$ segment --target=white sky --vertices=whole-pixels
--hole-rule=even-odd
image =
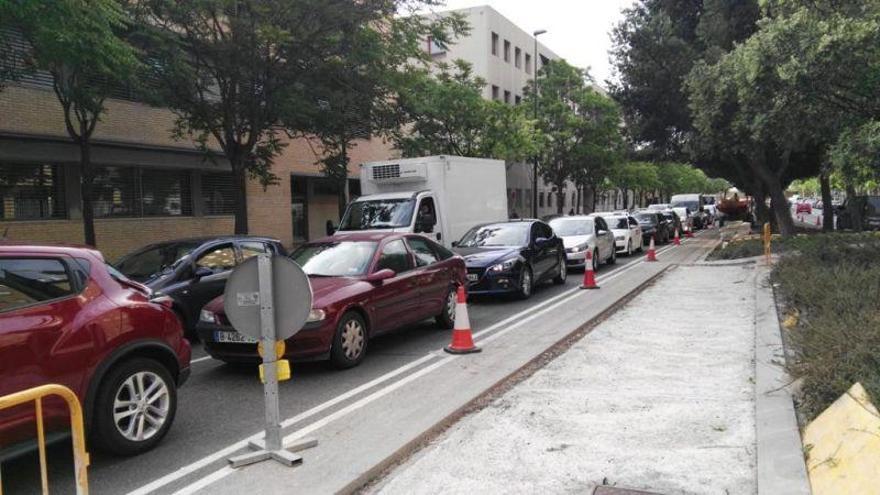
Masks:
[[[540,36],[541,42],[572,64],[582,68],[590,67],[590,73],[598,83],[605,87],[605,80],[611,78],[611,69],[608,52],[611,47],[611,43],[609,35],[613,27],[622,17],[621,10],[633,4],[635,0],[447,0],[446,7],[435,10],[449,10],[484,5],[489,5],[527,32],[532,32],[539,29],[547,29],[547,33]]]

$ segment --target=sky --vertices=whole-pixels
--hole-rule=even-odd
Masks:
[[[590,68],[590,73],[599,84],[606,87],[605,81],[613,76],[607,51],[612,47],[609,35],[613,27],[622,17],[621,10],[633,4],[635,0],[447,0],[446,8],[439,8],[434,10],[449,10],[484,5],[489,5],[527,32],[532,32],[539,29],[546,29],[547,33],[540,36],[541,42],[573,65],[583,68]]]

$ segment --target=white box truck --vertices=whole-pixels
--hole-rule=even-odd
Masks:
[[[335,234],[369,231],[387,231],[420,233],[430,237],[448,247],[463,236],[469,229],[478,224],[504,221],[508,218],[505,162],[500,160],[438,155],[433,156],[365,163],[361,165],[360,178],[362,196],[350,203]]]

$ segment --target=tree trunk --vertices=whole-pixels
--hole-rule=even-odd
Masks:
[[[819,178],[820,182],[821,194],[823,205],[823,232],[830,232],[834,230],[834,215],[832,201],[830,178],[830,170],[825,170],[823,166],[823,170],[820,174]]]
[[[863,229],[862,209],[855,207],[854,203],[857,193],[853,184],[848,183],[846,186],[847,204],[846,214],[849,215],[851,223],[850,227],[857,232],[861,232]]]
[[[598,199],[598,193],[597,188],[596,186],[592,186],[592,204],[590,213],[595,212],[596,210],[597,203]]]
[[[556,184],[557,192],[557,214],[562,215],[564,212],[565,203],[564,205],[564,195],[565,193],[563,188],[565,184],[559,183]]]
[[[755,221],[760,225],[771,221],[771,213],[766,204],[766,195],[762,192],[758,191],[753,194],[753,198],[755,209]]]
[[[93,193],[94,174],[91,164],[90,139],[80,139],[79,143],[80,153],[81,186],[83,231],[85,244],[93,247],[97,247],[96,236],[94,224]]]
[[[575,186],[575,192],[576,196],[575,211],[576,214],[580,213],[581,207],[582,198],[582,194],[580,186],[576,185]]]
[[[771,200],[771,208],[777,221],[779,232],[784,238],[793,237],[796,231],[793,219],[790,210],[787,199],[784,194],[784,191],[779,180],[774,177],[767,185]]]
[[[347,207],[348,200],[346,192],[347,178],[342,178],[338,180],[338,192],[337,196],[338,202],[338,212],[340,221],[343,217]]]
[[[230,161],[232,165],[235,194],[234,233],[237,235],[244,235],[249,234],[247,200],[247,173],[240,157],[230,157]]]

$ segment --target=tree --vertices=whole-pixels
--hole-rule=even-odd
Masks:
[[[595,189],[607,175],[612,166],[621,159],[623,149],[619,111],[615,102],[587,85],[589,78],[587,73],[570,65],[562,59],[545,64],[537,74],[539,90],[536,96],[530,87],[525,88],[524,108],[533,108],[535,97],[541,110],[536,126],[543,138],[539,156],[540,172],[545,180],[556,187],[557,199],[557,212],[562,215],[564,206],[563,198],[566,180],[573,180],[580,187]]]
[[[302,117],[297,112],[315,107],[314,88],[325,83],[315,78],[329,62],[347,59],[351,51],[351,42],[370,29],[379,32],[387,19],[393,18],[399,7],[411,1],[368,0],[356,2],[336,0],[203,0],[196,2],[173,2],[165,0],[146,0],[133,3],[132,10],[139,23],[155,77],[163,83],[162,101],[178,114],[175,135],[193,137],[206,152],[212,145],[219,146],[231,167],[236,186],[235,233],[248,233],[246,186],[248,178],[258,179],[265,187],[278,179],[272,171],[273,160],[284,150],[286,134],[301,131]]]
[[[49,72],[53,80],[53,90],[62,108],[67,132],[79,150],[84,241],[87,245],[97,246],[92,200],[95,173],[91,161],[91,143],[96,127],[106,109],[104,103],[114,89],[128,82],[139,66],[133,47],[123,39],[122,34],[128,27],[127,19],[118,2],[111,0],[25,0],[0,3],[0,18],[9,19],[32,48],[28,64],[35,69]]]
[[[534,153],[539,141],[531,121],[527,120],[521,108],[483,98],[481,93],[486,84],[484,80],[473,75],[470,63],[457,59],[452,65],[440,64],[432,71],[425,69],[412,71],[398,90],[396,103],[400,113],[399,121],[400,125],[390,130],[391,140],[405,157],[441,154],[501,159],[512,162],[520,161]]]

